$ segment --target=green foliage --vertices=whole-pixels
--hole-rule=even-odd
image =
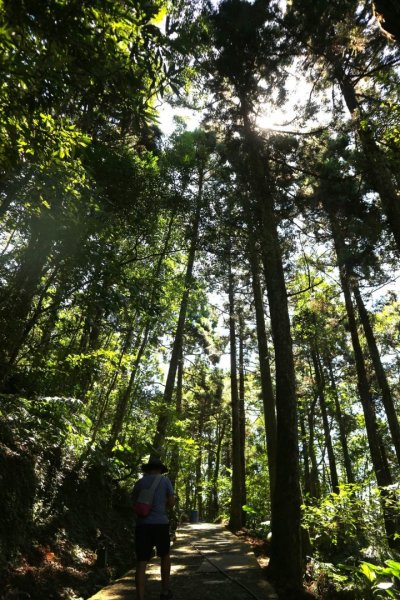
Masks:
[[[25,561],[34,561],[31,568],[32,575],[25,584],[10,580],[10,586],[29,592],[33,599],[44,597],[54,575],[47,561],[46,554],[56,557],[58,570],[74,563],[76,577],[72,584],[77,587],[86,585],[82,578],[90,564],[93,569],[97,550],[106,540],[115,547],[109,558],[109,575],[115,574],[117,569],[128,567],[126,556],[132,553],[132,517],[129,507],[128,489],[121,488],[116,480],[126,477],[126,472],[136,478],[138,458],[131,448],[118,446],[110,459],[101,444],[90,445],[91,422],[86,415],[82,402],[66,398],[45,398],[29,399],[2,395],[0,407],[0,467],[2,479],[0,502],[8,517],[0,520],[0,563],[2,583],[5,587],[10,575],[6,565],[18,565],[21,555]],[[62,582],[57,582],[52,592],[62,593]],[[48,582],[42,575],[46,565]],[[13,575],[18,578],[18,568]],[[90,585],[85,594],[92,591]],[[34,574],[38,564],[38,575]]]
[[[319,562],[315,560],[311,561],[308,574],[315,582],[318,597],[325,598],[348,597],[360,600],[372,600],[376,598],[398,598],[399,572],[399,562],[389,559],[384,561],[384,566],[364,561],[360,561],[355,564],[336,564]]]
[[[355,557],[361,555],[365,547],[369,544],[377,550],[386,547],[382,531],[380,506],[377,495],[367,494],[367,490],[360,484],[341,484],[338,493],[332,493],[323,497],[321,501],[303,505],[303,526],[308,530],[320,557],[324,560],[334,558],[338,560],[351,556]],[[367,502],[368,510],[364,510]]]
[[[387,565],[384,567],[362,561],[358,568],[358,572],[362,574],[371,586],[372,594],[374,598],[396,598],[397,596],[395,586],[400,584],[400,563],[393,560],[386,560],[384,564]]]
[[[2,11],[3,33],[1,45],[7,67],[6,75],[0,94],[1,113],[0,132],[3,143],[3,168],[12,168],[27,156],[37,162],[44,159],[67,159],[71,154],[70,140],[76,135],[111,132],[117,128],[126,127],[129,116],[137,133],[149,120],[154,121],[153,97],[163,84],[162,56],[160,49],[162,42],[161,31],[151,23],[163,8],[163,2],[157,0],[145,3],[85,2],[69,6],[66,2],[51,1],[42,6],[31,2],[28,11],[22,2],[5,2]]]
[[[398,588],[400,580],[400,563],[390,559],[384,561],[385,567],[364,561],[361,561],[357,566],[339,565],[336,571],[338,573],[342,573],[337,581],[342,581],[345,585],[346,589],[353,589],[355,598],[362,600],[366,598],[398,598]]]

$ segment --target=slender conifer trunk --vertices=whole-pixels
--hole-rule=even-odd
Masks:
[[[198,242],[203,193],[204,173],[204,168],[200,166],[199,173],[198,187],[195,213],[192,226],[191,239],[184,283],[184,288],[172,350],[164,392],[162,405],[159,414],[156,429],[152,445],[152,456],[156,457],[162,455],[166,435],[169,422],[173,394],[179,358],[183,342],[183,338],[188,302],[193,280],[193,270]]]
[[[355,478],[353,472],[347,440],[347,435],[344,424],[342,409],[340,403],[339,395],[333,371],[332,362],[329,358],[327,362],[329,373],[330,385],[332,390],[335,404],[335,415],[339,430],[339,433],[347,479],[347,483],[355,483]]]
[[[176,393],[176,401],[175,405],[176,415],[178,419],[182,418],[183,383],[184,366],[183,365],[183,348],[181,348],[181,352],[178,363]],[[174,488],[178,476],[180,461],[180,451],[178,442],[172,448],[169,470],[169,478]]]
[[[234,290],[234,278],[232,270],[230,250],[229,252],[228,265],[228,284],[229,306],[229,328],[230,350],[230,371],[231,393],[232,435],[232,487],[229,526],[232,531],[238,531],[243,527],[242,495],[242,475],[241,477],[242,466],[241,433],[240,422],[240,405],[238,383],[237,377],[238,373],[236,341],[236,320]]]
[[[245,399],[245,376],[244,353],[244,319],[242,310],[240,308],[238,318],[239,316],[239,376],[239,408],[240,430],[240,443],[241,463],[240,467],[241,485],[241,506],[247,505],[246,474],[246,422]],[[246,523],[246,513],[243,512],[242,517],[243,527]]]
[[[354,307],[352,302],[350,282],[346,268],[345,258],[346,254],[341,231],[334,215],[330,209],[329,203],[326,203],[326,210],[328,211],[338,263],[341,285],[345,301],[349,330],[351,336],[356,368],[358,389],[364,415],[369,446],[377,483],[381,490],[382,509],[389,546],[396,547],[400,544],[396,538],[398,523],[398,516],[394,514],[390,502],[391,491],[387,489],[393,482],[389,468],[385,449],[377,425],[374,403],[370,392],[366,368],[358,333]]]
[[[300,439],[301,445],[301,453],[304,471],[304,492],[306,497],[311,495],[311,482],[310,463],[310,459],[308,449],[308,439],[305,422],[305,416],[301,408],[299,411],[299,420],[301,435]]]
[[[327,410],[325,394],[325,384],[318,351],[314,348],[310,350],[314,369],[315,379],[322,419],[326,446],[328,457],[331,478],[332,490],[334,493],[338,493],[339,489],[339,481],[334,451],[331,436]]]
[[[310,478],[310,489],[311,497],[318,499],[321,497],[321,485],[320,481],[318,463],[315,451],[315,411],[317,402],[317,398],[315,397],[312,402],[307,413],[308,428],[309,432],[308,443],[308,451],[311,465]]]
[[[299,593],[302,588],[302,573],[303,569],[300,526],[300,514],[301,499],[297,418],[297,404],[293,350],[287,297],[280,244],[278,234],[274,203],[275,190],[262,144],[252,130],[246,100],[242,98],[241,103],[243,122],[244,147],[247,155],[248,183],[251,187],[261,226],[260,231],[260,241],[270,312],[275,355],[276,379],[277,441],[277,464],[272,515],[272,541],[269,571],[278,588],[289,595]],[[247,205],[247,211],[254,211],[254,206]]]
[[[259,262],[259,258],[255,251],[255,244],[249,244],[249,258],[252,275],[252,283],[255,311],[260,372],[262,398],[263,404],[264,417],[266,440],[270,485],[270,497],[272,498],[275,483],[276,473],[276,413],[275,398],[272,381],[270,366],[269,353],[264,311],[264,306],[260,281]]]
[[[363,328],[369,351],[379,387],[381,391],[382,402],[385,410],[391,435],[399,466],[400,466],[400,427],[393,400],[392,394],[382,362],[368,313],[363,301],[359,288],[353,279],[352,289],[356,302],[360,318]]]

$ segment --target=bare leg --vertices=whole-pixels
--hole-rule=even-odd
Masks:
[[[145,578],[145,574],[147,562],[143,561],[138,561],[136,567],[136,573],[135,578],[136,588],[137,600],[144,600]]]
[[[162,589],[162,593],[164,593],[168,592],[169,587],[170,575],[171,563],[170,554],[164,555],[166,556],[161,557],[161,577]]]

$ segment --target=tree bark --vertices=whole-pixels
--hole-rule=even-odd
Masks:
[[[325,385],[318,351],[314,347],[311,350],[311,356],[313,364],[316,384],[324,430],[325,442],[327,450],[330,471],[332,490],[335,494],[339,492],[339,480],[337,470],[336,461],[334,453],[329,424],[325,396]]]
[[[135,350],[136,357],[132,366],[128,384],[119,397],[114,415],[110,433],[107,443],[107,451],[111,454],[116,442],[122,431],[125,417],[136,378],[142,358],[147,348],[147,343],[151,328],[151,322],[147,321],[142,337],[136,345]]]
[[[303,569],[300,528],[300,517],[301,495],[299,471],[299,456],[297,422],[297,404],[291,330],[283,266],[274,205],[274,187],[262,143],[252,130],[249,118],[249,109],[245,99],[241,98],[244,137],[248,174],[247,185],[251,186],[261,223],[260,240],[270,312],[275,355],[276,375],[277,443],[277,463],[275,489],[273,497],[271,557],[269,567],[270,576],[279,588],[289,594],[296,593],[302,589],[302,573]],[[254,209],[248,203],[247,212]]]
[[[181,348],[181,352],[178,363],[177,377],[176,394],[176,401],[175,405],[176,415],[179,420],[182,416],[182,410],[183,388],[183,375],[184,371],[183,366],[183,348]],[[176,442],[172,449],[170,463],[169,474],[169,478],[174,488],[175,488],[176,480],[178,475],[180,462],[180,451],[179,446]]]
[[[270,367],[268,343],[266,330],[263,300],[260,280],[259,263],[259,259],[255,251],[254,244],[251,244],[248,252],[252,276],[252,283],[255,311],[259,361],[261,386],[265,428],[270,487],[270,496],[272,500],[276,476],[276,414],[275,397],[273,387]]]
[[[392,439],[399,466],[400,466],[400,427],[393,400],[391,391],[381,359],[368,313],[364,303],[358,286],[353,277],[352,284],[352,288],[368,347],[378,384],[381,391],[382,402],[385,410]]]
[[[347,436],[343,420],[343,416],[339,398],[339,396],[333,371],[332,363],[331,359],[327,359],[331,388],[333,392],[335,407],[335,414],[338,425],[344,463],[346,472],[347,482],[351,484],[355,482],[347,441]]]
[[[397,519],[386,499],[390,492],[387,487],[393,484],[392,476],[389,470],[384,447],[381,440],[376,421],[375,409],[369,387],[367,374],[361,346],[358,334],[354,308],[351,296],[351,288],[345,264],[345,245],[339,225],[330,209],[329,202],[325,207],[329,215],[335,248],[337,256],[342,291],[344,296],[349,328],[352,341],[357,377],[357,382],[360,399],[363,409],[368,441],[374,470],[378,486],[381,488],[382,509],[388,542],[391,547],[397,547],[399,543],[396,538],[397,528]]]
[[[242,499],[243,495],[242,488],[242,460],[239,393],[237,377],[236,321],[234,291],[234,279],[232,270],[230,249],[229,251],[228,269],[229,320],[230,358],[231,405],[232,423],[232,484],[229,528],[233,531],[237,531],[241,529],[243,525],[243,520]]]
[[[100,429],[103,424],[103,420],[109,403],[110,395],[113,390],[118,379],[119,373],[123,358],[127,352],[131,344],[133,332],[132,326],[127,332],[123,346],[118,359],[118,363],[114,372],[108,385],[104,396],[101,400],[101,405],[94,425],[92,431],[91,441],[90,445],[92,445],[96,439],[98,433]]]
[[[213,475],[211,493],[211,501],[210,520],[213,521],[217,517],[219,509],[218,492],[218,483],[220,470],[221,460],[222,446],[225,434],[226,425],[224,420],[219,426],[217,430],[217,442],[216,455]]]
[[[311,464],[310,479],[310,490],[311,498],[319,499],[321,496],[321,486],[319,478],[319,472],[317,460],[315,450],[314,440],[315,420],[315,410],[317,399],[318,398],[314,398],[308,411],[307,415],[309,432],[308,445],[308,452],[310,459]]]
[[[305,496],[311,496],[311,484],[310,463],[310,459],[308,450],[308,446],[307,433],[305,423],[305,418],[302,410],[299,410],[299,420],[301,435],[300,441],[301,443],[301,452],[303,461],[304,473],[304,488]]]
[[[246,474],[246,423],[245,400],[245,376],[244,353],[244,319],[242,310],[240,308],[239,313],[239,404],[240,426],[240,439],[241,461],[241,487],[242,495],[241,502],[242,506],[247,505]],[[243,526],[246,524],[246,514],[244,511],[242,518]]]
[[[153,439],[151,455],[154,457],[160,457],[163,453],[163,447],[169,422],[169,418],[179,358],[183,342],[183,337],[188,304],[193,278],[193,270],[199,235],[200,217],[202,205],[204,174],[204,169],[200,167],[199,174],[198,189],[196,203],[196,209],[192,226],[191,239],[184,283],[184,288],[172,350],[164,392],[162,405],[159,414],[155,434]]]

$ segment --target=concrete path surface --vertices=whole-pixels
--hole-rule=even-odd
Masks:
[[[171,588],[174,594],[174,600],[277,600],[278,596],[266,580],[263,572],[249,546],[242,542],[222,525],[203,523],[180,526],[171,553],[172,562],[171,579]],[[92,596],[89,600],[132,600],[136,599],[133,569],[123,577]],[[147,566],[146,600],[158,600],[160,592],[160,573],[159,560],[155,558]]]

